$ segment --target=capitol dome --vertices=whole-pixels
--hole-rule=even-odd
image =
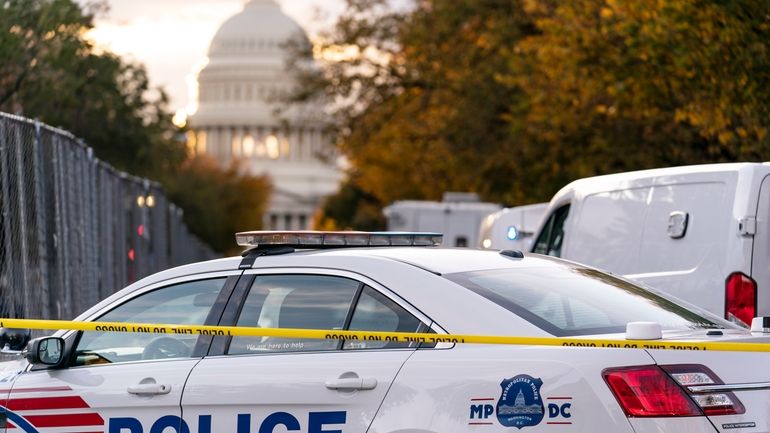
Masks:
[[[208,52],[208,63],[199,75],[199,107],[192,120],[199,125],[240,122],[273,121],[275,111],[281,108],[275,101],[290,92],[294,83],[285,70],[288,54],[285,49],[288,43],[309,43],[303,30],[295,21],[283,13],[279,5],[273,0],[250,0],[242,11],[225,21],[212,40]],[[297,120],[317,112],[319,107],[313,109],[293,107],[282,114],[284,118],[293,117]]]
[[[324,106],[316,104],[294,105],[288,108],[280,100],[291,91],[296,82],[286,70],[289,43],[309,43],[303,30],[295,21],[285,14],[274,0],[249,0],[241,11],[224,22],[212,40],[208,52],[208,63],[198,74],[198,110],[188,119],[192,132],[187,143],[194,152],[209,154],[226,167],[238,159],[252,174],[269,176],[273,183],[273,195],[263,226],[270,229],[308,229],[317,208],[324,197],[336,191],[341,175],[339,170],[330,163],[337,158],[325,132]]]
[[[278,5],[273,0],[253,0],[245,5],[243,11],[229,18],[220,28],[212,40],[209,51],[209,58],[224,57],[230,55],[239,55],[243,53],[252,53],[256,55],[262,55],[280,49],[280,45],[289,39],[297,36],[304,37],[304,33],[300,26],[292,19],[283,13]]]

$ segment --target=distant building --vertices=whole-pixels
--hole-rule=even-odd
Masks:
[[[294,82],[286,71],[286,41],[301,38],[307,41],[305,33],[273,0],[250,0],[241,12],[228,19],[220,28],[211,42],[208,54],[209,62],[199,74],[198,111],[188,119],[192,130],[187,143],[192,152],[209,154],[226,167],[238,158],[252,174],[267,174],[273,182],[273,195],[264,219],[264,227],[268,229],[308,229],[322,198],[336,191],[342,175],[335,165],[336,154],[324,132],[323,106],[317,105],[298,106],[278,113],[279,103],[276,98],[292,89]]]
[[[382,209],[388,223],[388,230],[399,231],[415,231],[438,232],[444,235],[443,245],[451,247],[474,247],[478,244],[479,230],[481,223],[487,215],[499,211],[501,206],[494,203],[481,202],[477,194],[473,193],[445,192],[441,202],[411,200],[397,201]]]

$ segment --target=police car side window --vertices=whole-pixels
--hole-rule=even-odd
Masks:
[[[421,328],[421,322],[403,308],[385,296],[366,285],[363,290],[356,305],[349,327],[350,330],[360,330],[390,332],[418,332]],[[413,343],[401,342],[346,340],[342,349],[369,349],[402,348],[413,347]]]
[[[322,275],[264,275],[256,278],[245,301],[237,322],[237,326],[272,328],[332,329],[343,329],[354,298],[360,286],[359,282],[346,278]],[[272,337],[232,337],[227,353],[232,355],[286,352],[336,350],[339,342],[332,340],[280,338]]]
[[[116,307],[100,317],[97,322],[156,323],[196,325],[204,324],[207,316],[225,282],[225,277],[187,282],[165,287],[138,296]],[[74,364],[79,365],[105,364],[152,359],[164,359],[190,356],[198,336],[190,334],[171,335],[148,333],[103,332],[89,331],[83,333],[77,345]]]

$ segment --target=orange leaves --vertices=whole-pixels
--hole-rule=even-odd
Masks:
[[[681,0],[580,0],[557,3],[528,1],[527,11],[550,11],[536,21],[539,32],[518,44],[520,57],[513,60],[504,82],[520,85],[530,102],[526,113],[527,129],[553,146],[566,141],[584,147],[595,139],[620,145],[629,140],[648,143],[666,153],[690,156],[674,163],[699,162],[712,156],[697,153],[703,142],[715,142],[719,158],[731,154],[736,158],[767,158],[770,154],[766,131],[770,118],[770,73],[770,60],[766,52],[770,43],[765,2],[753,1],[734,4]],[[733,153],[737,141],[753,141],[750,153]],[[631,161],[628,168],[660,164],[655,158]],[[671,146],[681,146],[681,151],[667,152]]]
[[[342,137],[343,146],[355,167],[357,185],[383,203],[402,198],[438,198],[443,190],[477,190],[487,199],[513,204],[546,199],[564,183],[581,176],[657,166],[744,159],[770,159],[770,24],[766,0],[715,2],[697,0],[435,0],[406,14],[397,32],[379,31],[372,33],[394,36],[400,74],[372,94],[379,97],[357,101],[367,108],[345,122],[351,132]]]

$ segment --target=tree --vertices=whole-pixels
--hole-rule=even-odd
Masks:
[[[348,9],[314,52],[326,62],[321,74],[304,74],[299,96],[308,96],[321,89],[334,104],[340,145],[352,165],[351,178],[355,186],[382,204],[405,198],[436,199],[446,190],[477,191],[484,199],[513,205],[546,200],[565,183],[580,177],[652,167],[741,160],[764,160],[770,156],[770,20],[768,0],[731,1],[677,0],[580,0],[567,2],[551,0],[423,0],[403,9],[391,9],[385,0],[348,0]]]
[[[621,2],[589,0],[555,2],[531,1],[529,10],[538,31],[519,43],[502,82],[523,91],[527,104],[515,103],[511,125],[533,144],[523,160],[537,178],[546,180],[552,190],[568,180],[598,174],[661,166],[741,160],[762,160],[770,156],[767,130],[770,125],[770,21],[766,13],[769,3],[763,0],[742,2],[666,1],[656,2],[637,0]]]
[[[99,157],[108,161],[118,168],[139,175],[149,175],[179,165],[185,157],[184,144],[174,138],[177,131],[172,122],[167,105],[168,99],[162,89],[151,89],[146,71],[142,65],[126,63],[115,54],[98,52],[82,35],[92,27],[92,16],[70,0],[10,0],[5,2],[5,13],[0,16],[2,28],[9,29],[0,42],[0,110],[13,112],[30,117],[35,117],[46,123],[63,127],[87,142]]]
[[[505,55],[512,43],[528,33],[529,28],[519,2],[507,0],[463,0],[422,2],[407,10],[390,10],[384,0],[349,0],[347,11],[316,50],[326,62],[321,74],[303,74],[299,96],[315,95],[319,89],[334,102],[338,137],[342,149],[354,168],[351,183],[375,201],[386,204],[398,199],[438,199],[448,190],[474,190],[491,199],[504,200],[511,198],[508,153],[516,141],[508,132],[509,104],[520,91],[497,83],[496,75],[508,65]]]
[[[103,10],[100,3],[83,11],[73,0],[0,0],[0,110],[14,112],[70,131],[94,149],[96,156],[121,170],[160,181],[185,212],[185,220],[193,231],[219,252],[231,250],[233,233],[237,230],[261,227],[263,212],[271,189],[267,179],[247,175],[237,168],[220,169],[211,161],[203,159],[187,159],[184,143],[180,138],[184,132],[172,125],[167,96],[161,88],[151,88],[146,70],[142,65],[127,63],[114,54],[97,50],[83,36],[92,26],[93,13]]]
[[[187,159],[177,170],[161,179],[171,200],[185,210],[184,219],[191,230],[205,240],[216,251],[233,254],[241,252],[235,243],[233,237],[236,232],[261,228],[262,217],[268,201],[271,187],[268,178],[245,175],[236,163],[225,170],[221,169],[216,161],[205,155]]]
[[[81,32],[91,26],[91,20],[76,4],[66,0],[49,1],[35,0],[8,0],[0,4],[0,60],[0,106],[6,109],[15,105],[11,100],[20,90],[27,80],[31,80],[37,73],[50,73],[55,70],[54,64],[62,57],[71,56],[78,52],[83,46]]]
[[[338,192],[326,198],[313,224],[318,230],[350,230],[379,231],[386,229],[386,222],[382,210],[383,204],[357,186],[355,182],[348,179],[341,186]]]

